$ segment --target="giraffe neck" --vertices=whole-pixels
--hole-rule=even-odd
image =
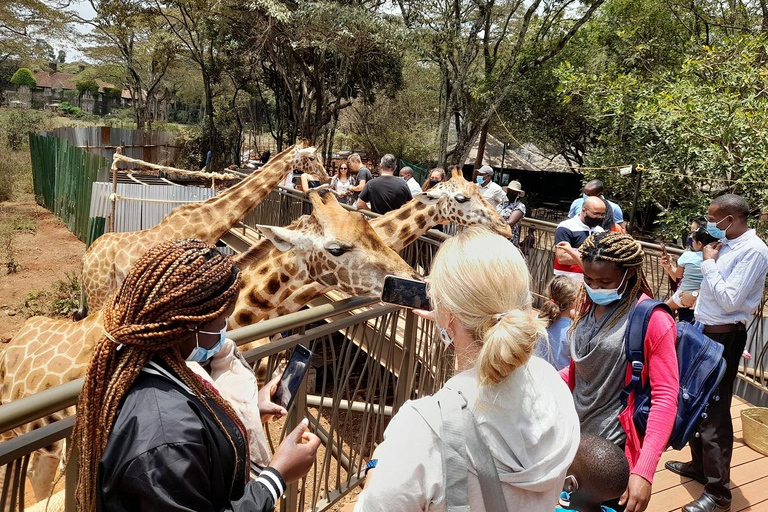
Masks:
[[[242,272],[243,284],[233,313],[229,319],[229,326],[233,328],[252,324],[262,320],[297,311],[308,302],[329,288],[311,278],[309,271],[303,263],[298,263],[292,251],[283,252],[274,247],[268,240],[262,240],[237,259]]]
[[[417,239],[438,223],[438,208],[434,205],[427,205],[417,200],[413,199],[398,209],[391,211],[384,215],[371,220],[370,224],[384,243],[395,251],[399,251]]]
[[[198,238],[212,243],[218,240],[280,184],[291,168],[295,152],[294,148],[289,148],[276,156],[260,169],[227,190],[201,203],[182,206],[171,213],[153,229],[159,232],[170,231],[175,238]]]

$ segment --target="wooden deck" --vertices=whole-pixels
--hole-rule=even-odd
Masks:
[[[734,395],[731,410],[734,426],[734,447],[731,474],[732,512],[746,511],[755,512],[768,512],[768,458],[746,446],[741,434],[742,430],[740,411],[751,405]],[[690,451],[688,447],[680,451],[669,450],[663,455],[653,482],[653,493],[647,512],[668,512],[680,510],[682,506],[699,497],[703,489],[703,485],[670,472],[664,468],[664,463],[669,460],[690,461]]]

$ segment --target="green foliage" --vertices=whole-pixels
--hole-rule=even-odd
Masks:
[[[83,110],[78,107],[73,105],[67,101],[64,101],[59,104],[58,110],[63,114],[77,118],[81,117],[85,114]]]
[[[33,74],[31,70],[27,68],[19,68],[13,75],[11,79],[11,83],[18,86],[27,86],[31,88],[36,87],[36,81]]]
[[[87,92],[91,93],[92,96],[96,97],[99,91],[99,84],[94,79],[90,78],[85,78],[87,79],[82,79],[75,82],[76,87],[81,96]]]
[[[103,91],[106,97],[110,99],[120,99],[122,95],[122,91],[120,88],[114,87],[104,87]]]
[[[40,315],[51,317],[68,317],[80,308],[80,293],[81,287],[77,273],[67,273],[65,280],[59,280],[53,283],[51,289],[43,290],[33,290],[28,292],[27,296],[23,301],[21,307],[22,314],[27,318]]]
[[[768,43],[763,36],[746,36],[733,40],[724,40],[719,46],[707,46],[686,58],[679,67],[653,77],[642,76],[637,71],[615,75],[588,75],[566,64],[559,69],[564,101],[583,101],[596,133],[596,142],[585,160],[588,165],[606,166],[636,163],[645,167],[640,205],[648,217],[654,209],[660,212],[658,223],[665,234],[676,236],[691,217],[703,214],[711,197],[726,192],[741,194],[755,207],[768,209],[768,190],[762,185],[768,178],[768,99],[765,94],[768,77]],[[606,180],[613,195],[626,200],[631,197],[631,182],[614,171],[588,172]]]
[[[45,117],[42,112],[31,110],[12,110],[5,113],[0,124],[0,132],[3,140],[9,149],[14,150],[21,150],[28,143],[28,133],[39,129]]]

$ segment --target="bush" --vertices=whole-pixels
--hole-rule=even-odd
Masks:
[[[14,74],[11,79],[11,83],[18,86],[27,86],[31,88],[36,87],[36,81],[33,74],[31,70],[27,68],[19,68]]]
[[[80,284],[77,274],[71,274],[67,273],[65,280],[56,281],[53,285],[51,290],[36,290],[30,291],[22,304],[22,314],[27,318],[40,315],[52,317],[68,317],[80,307]]]
[[[3,117],[3,122],[0,122],[0,132],[4,141],[10,149],[16,151],[22,149],[28,141],[28,133],[39,130],[45,116],[42,112],[31,110],[13,110],[7,112]]]
[[[83,110],[78,107],[73,105],[67,101],[62,101],[59,105],[58,109],[60,113],[74,117],[78,118],[83,116],[85,114]]]

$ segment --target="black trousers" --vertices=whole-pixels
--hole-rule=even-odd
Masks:
[[[741,357],[746,345],[747,333],[743,331],[718,334],[708,334],[706,335],[724,346],[723,356],[728,367],[719,387],[719,401],[710,400],[707,410],[707,418],[702,421],[699,428],[701,436],[692,438],[689,442],[692,454],[692,469],[707,478],[704,492],[715,500],[718,504],[723,505],[731,502],[731,492],[729,488],[731,463],[733,447],[733,425],[730,412],[734,383]]]

